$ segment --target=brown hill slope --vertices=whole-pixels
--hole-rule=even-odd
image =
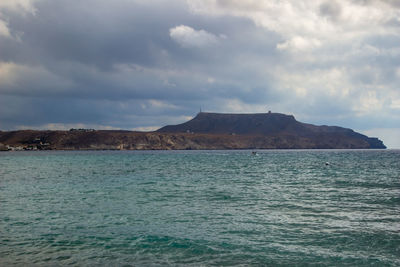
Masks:
[[[160,128],[157,132],[164,133],[181,133],[188,132],[204,134],[222,134],[258,136],[267,136],[299,138],[305,138],[318,145],[319,143],[322,147],[326,147],[325,143],[333,139],[338,139],[337,143],[344,142],[345,139],[368,143],[362,147],[375,148],[386,148],[380,140],[376,138],[370,138],[354,131],[350,129],[334,126],[319,126],[298,122],[292,115],[288,115],[277,113],[237,114],[232,114],[210,113],[201,112],[196,117],[189,121],[178,125],[171,125]],[[354,145],[359,148],[359,143]]]
[[[5,148],[9,147],[21,149],[54,149],[69,150],[92,149],[96,150],[103,149],[149,150],[154,149],[277,149],[315,149],[386,148],[378,138],[370,138],[366,136],[345,128],[329,126],[317,126],[296,121],[293,116],[275,113],[259,114],[232,114],[200,113],[193,119],[183,124],[164,127],[155,132],[110,131],[81,129],[70,131],[38,131],[28,130],[0,132],[0,147]]]

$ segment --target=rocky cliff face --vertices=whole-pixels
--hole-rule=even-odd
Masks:
[[[171,125],[160,128],[157,132],[164,133],[183,133],[214,134],[236,135],[255,136],[267,138],[278,138],[287,140],[289,147],[301,148],[310,144],[314,144],[312,148],[386,148],[380,140],[376,138],[370,138],[354,131],[350,129],[334,126],[318,126],[299,122],[291,115],[276,113],[240,114],[203,113],[198,114],[196,117],[189,121],[178,125]]]
[[[317,126],[296,121],[294,117],[289,115],[273,113],[259,114],[233,114],[199,113],[195,118],[183,124],[164,127],[155,132],[109,131],[99,131],[82,129],[71,131],[38,131],[26,130],[20,131],[0,132],[0,142],[5,147],[24,149],[55,149],[70,150],[91,149],[95,150],[112,149],[137,150],[168,149],[296,149],[321,149],[386,148],[378,138],[370,138],[364,135],[357,133],[350,129],[332,126]]]

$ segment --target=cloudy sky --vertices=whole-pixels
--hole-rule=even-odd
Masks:
[[[72,127],[150,130],[166,124],[180,123],[195,116],[198,111],[250,113],[271,111],[294,115],[299,121],[317,124],[337,125],[354,129],[368,135],[380,137],[390,148],[400,148],[400,0],[164,0],[79,0],[0,0],[0,130],[27,129],[68,129]]]

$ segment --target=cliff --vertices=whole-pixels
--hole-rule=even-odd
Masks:
[[[333,126],[319,126],[298,122],[293,116],[275,113],[249,114],[234,114],[200,113],[190,121],[177,125],[165,126],[154,132],[112,131],[79,129],[68,131],[38,131],[28,130],[0,132],[0,143],[5,147],[19,150],[24,149],[30,150],[53,149],[70,150],[91,149],[95,150],[104,149],[146,150],[155,149],[247,149],[321,149],[386,148],[378,138],[371,138],[349,129]]]
[[[188,133],[211,134],[240,135],[259,137],[264,137],[286,139],[290,148],[386,148],[380,140],[376,138],[371,138],[356,132],[350,129],[334,126],[318,126],[299,122],[292,115],[288,115],[277,113],[234,114],[208,113],[202,112],[190,121],[177,125],[171,125],[160,128],[157,132],[164,133]]]

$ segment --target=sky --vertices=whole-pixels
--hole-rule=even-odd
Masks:
[[[369,136],[379,137],[390,148],[400,148],[400,0],[242,0],[79,0],[0,0],[0,130],[89,128],[102,129],[152,130],[168,124],[182,123],[195,116],[200,111],[234,113],[276,112],[294,115],[297,120],[318,125],[334,125],[351,128]]]

